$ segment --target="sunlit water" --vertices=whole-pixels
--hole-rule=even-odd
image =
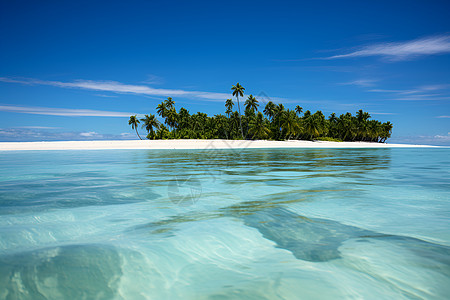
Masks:
[[[450,290],[450,149],[265,149],[261,150],[156,150],[0,152],[0,299],[340,299],[448,299]]]

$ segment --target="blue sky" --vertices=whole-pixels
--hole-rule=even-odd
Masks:
[[[224,101],[231,96],[231,86],[240,81],[247,93],[259,96],[259,100],[281,102],[288,108],[298,104],[311,111],[322,110],[324,114],[354,112],[360,109],[370,112],[373,118],[394,123],[392,142],[408,142],[450,145],[450,3],[446,1],[280,1],[273,2],[255,1],[198,2],[152,1],[1,1],[0,9],[0,141],[135,138],[127,122],[130,114],[154,114],[156,105],[168,97],[173,97],[177,107],[184,106],[192,113],[202,111],[212,115],[225,112]]]

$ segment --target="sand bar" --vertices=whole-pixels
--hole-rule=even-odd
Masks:
[[[304,141],[300,140],[282,141],[272,141],[258,140],[254,141],[242,140],[141,140],[103,140],[99,141],[63,141],[41,142],[0,142],[0,151],[35,150],[91,150],[124,149],[226,149],[249,148],[389,148],[422,147],[438,147],[436,146],[399,144],[368,143],[370,142],[346,142]]]

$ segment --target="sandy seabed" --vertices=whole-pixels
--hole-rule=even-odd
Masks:
[[[62,141],[40,142],[0,142],[0,151],[33,150],[96,150],[119,149],[225,149],[248,148],[388,148],[411,147],[438,147],[436,146],[401,144],[369,143],[371,142],[336,142],[314,141],[292,140],[288,141],[246,140],[200,140],[186,139],[184,140],[112,140],[90,141]]]

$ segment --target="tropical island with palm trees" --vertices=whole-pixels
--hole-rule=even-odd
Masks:
[[[256,98],[250,94],[244,104],[244,115],[241,114],[239,97],[243,98],[245,88],[238,83],[232,86],[232,96],[236,96],[237,110],[233,110],[235,104],[232,99],[226,99],[225,104],[225,115],[220,114],[210,117],[206,113],[198,112],[192,115],[186,108],[182,107],[177,111],[175,107],[175,101],[170,97],[156,106],[156,113],[164,120],[164,124],[153,114],[149,114],[140,119],[135,115],[131,116],[128,123],[135,130],[137,135],[142,140],[137,130],[140,122],[147,132],[147,139],[153,140],[160,139],[216,139],[239,140],[272,140],[276,141],[289,140],[314,140],[338,142],[347,141],[353,142],[355,141],[384,143],[391,136],[393,125],[390,121],[384,123],[371,119],[370,113],[360,110],[354,115],[348,112],[337,117],[333,112],[327,119],[321,111],[312,113],[308,110],[303,112],[303,108],[297,104],[294,110],[286,109],[283,105],[268,101],[260,112],[260,104]]]

